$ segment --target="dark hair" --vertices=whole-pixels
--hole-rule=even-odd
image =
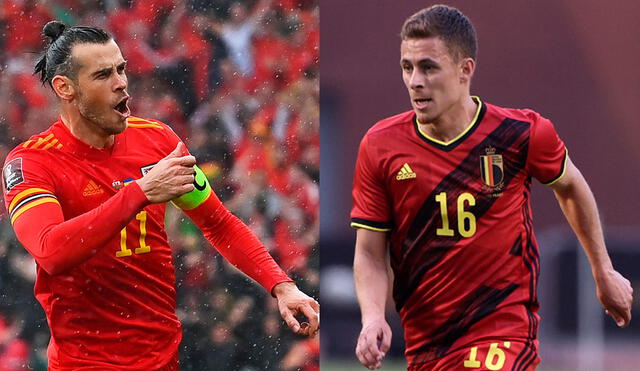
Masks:
[[[76,44],[89,43],[93,43],[104,44],[113,39],[111,35],[102,29],[98,28],[78,26],[69,28],[63,23],[58,21],[49,21],[43,28],[43,35],[49,39],[48,43],[43,53],[35,65],[34,74],[40,74],[40,79],[43,84],[47,81],[51,87],[53,76],[62,75],[75,79],[78,65],[72,60],[71,55],[72,49]]]
[[[458,9],[444,5],[432,5],[434,6],[420,10],[408,18],[403,25],[400,36],[402,40],[434,37],[438,37],[442,38],[449,50],[456,59],[469,57],[475,60],[478,46],[477,43],[476,32],[470,20],[461,12]]]

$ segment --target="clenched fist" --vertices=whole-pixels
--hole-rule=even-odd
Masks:
[[[173,151],[160,161],[145,175],[140,179],[137,182],[151,203],[159,203],[166,202],[194,190],[193,184],[195,171],[193,167],[196,162],[195,157],[190,155],[183,155],[185,148],[184,144],[180,142]]]

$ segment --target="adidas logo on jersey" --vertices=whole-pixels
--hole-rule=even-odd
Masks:
[[[90,180],[88,184],[85,187],[83,191],[83,196],[88,197],[86,196],[91,196],[98,195],[104,193],[104,190],[97,184],[92,180]]]
[[[415,172],[414,173],[408,164],[409,163],[404,163],[404,164],[401,169],[398,173],[396,177],[397,180],[403,180],[415,178],[417,176]]]

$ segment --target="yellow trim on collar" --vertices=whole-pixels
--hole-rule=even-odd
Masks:
[[[477,124],[477,120],[481,111],[483,104],[479,97],[475,96],[470,97],[475,101],[478,105],[476,112],[470,124],[457,136],[448,142],[444,142],[430,137],[422,130],[420,126],[421,125],[416,116],[417,127],[418,131],[424,138],[428,140],[436,143],[443,146],[447,146],[457,141],[461,138],[473,128]]]

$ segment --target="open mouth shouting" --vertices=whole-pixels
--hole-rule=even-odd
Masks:
[[[130,97],[130,96],[126,95],[117,102],[113,109],[122,117],[125,118],[129,117],[131,113],[127,103]]]

